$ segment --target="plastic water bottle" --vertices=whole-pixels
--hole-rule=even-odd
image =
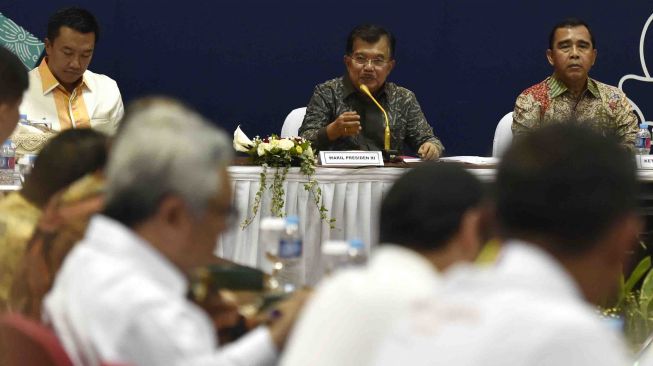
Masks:
[[[363,266],[367,264],[367,260],[368,258],[366,250],[365,245],[362,240],[358,239],[353,239],[349,241],[348,257],[348,261],[349,265],[354,266]]]
[[[303,242],[299,230],[299,218],[296,216],[288,216],[285,221],[285,227],[280,237],[279,244],[278,258],[282,266],[278,273],[278,278],[281,291],[285,293],[290,293],[302,287],[303,283],[303,276],[301,264]]]
[[[639,125],[639,130],[636,135],[635,146],[636,154],[641,155],[650,155],[651,139],[651,135],[648,129],[647,124],[643,123]]]
[[[15,171],[15,148],[11,140],[7,139],[3,144],[0,150],[0,169],[7,171]]]
[[[33,154],[24,154],[21,158],[16,160],[16,164],[18,168],[18,172],[20,176],[21,181],[24,182],[25,178],[30,174],[35,162],[37,155]]]
[[[260,221],[259,243],[264,249],[267,260],[271,263],[271,269],[266,286],[269,291],[274,292],[280,292],[280,286],[278,274],[283,268],[283,264],[279,256],[279,245],[281,236],[285,229],[285,221],[283,218],[275,217],[265,217]]]
[[[330,240],[323,243],[322,248],[322,256],[324,264],[324,274],[328,276],[331,275],[338,270],[349,265],[349,245],[346,241],[338,240]]]

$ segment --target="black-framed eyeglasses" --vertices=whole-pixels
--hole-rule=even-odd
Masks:
[[[378,57],[368,58],[364,56],[359,54],[354,54],[356,55],[347,55],[357,64],[363,66],[370,64],[375,67],[382,67],[388,64],[390,60],[388,60],[382,57]]]
[[[215,214],[225,217],[225,222],[228,227],[232,227],[236,224],[239,217],[239,210],[231,202],[227,207],[219,205],[216,201],[209,204],[209,209]]]
[[[226,219],[225,220],[228,227],[234,227],[236,224],[238,220],[239,216],[239,210],[232,204],[230,204],[227,208],[223,210],[222,214],[224,215]]]

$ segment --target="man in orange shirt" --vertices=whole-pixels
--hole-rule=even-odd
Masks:
[[[119,89],[115,81],[104,75],[94,73],[88,70],[100,34],[98,24],[94,16],[86,10],[79,8],[65,8],[57,12],[50,18],[45,43],[46,56],[39,66],[29,72],[30,86],[19,109],[29,120],[40,122],[44,120],[52,124],[53,130],[61,130],[71,128],[93,128],[109,134],[114,133],[124,113],[124,109]]]

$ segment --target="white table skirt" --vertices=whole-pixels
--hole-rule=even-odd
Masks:
[[[329,224],[321,221],[318,210],[312,198],[302,185],[308,181],[296,168],[291,168],[284,183],[285,195],[285,212],[289,215],[297,215],[300,219],[300,229],[303,239],[303,261],[304,277],[307,284],[314,285],[322,276],[321,243],[328,239],[345,240],[357,238],[362,240],[369,248],[376,245],[378,240],[378,218],[381,200],[394,181],[404,172],[404,168],[383,167],[354,169],[346,168],[318,168],[315,176],[322,191],[322,199],[330,217],[336,218],[334,230],[329,228]],[[238,226],[221,236],[215,254],[239,263],[260,268],[268,273],[272,266],[265,258],[264,248],[259,246],[259,225],[261,217],[270,216],[270,194],[268,190],[262,199],[259,212],[248,227],[243,230]],[[259,184],[261,168],[257,166],[233,166],[228,169],[231,176],[234,195],[234,204],[239,212],[239,224],[249,215]],[[482,180],[494,180],[494,169],[470,169]],[[274,170],[268,169],[268,182],[272,181]]]

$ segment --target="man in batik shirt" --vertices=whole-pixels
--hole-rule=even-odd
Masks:
[[[570,18],[563,21],[554,27],[549,38],[549,48],[546,53],[548,61],[554,68],[554,74],[541,82],[527,89],[518,96],[514,109],[512,129],[515,138],[545,125],[573,120],[580,124],[588,124],[604,136],[615,135],[624,146],[632,147],[638,130],[638,120],[625,94],[617,88],[599,82],[588,77],[588,73],[595,61],[597,54],[595,40],[588,25],[579,19]]]
[[[405,143],[423,158],[428,160],[437,159],[445,148],[435,136],[422,111],[413,92],[385,80],[395,65],[394,58],[395,40],[391,33],[380,27],[372,25],[360,25],[350,32],[344,59],[347,71],[346,75],[328,81],[317,86],[307,108],[305,117],[299,131],[300,136],[308,139],[317,150],[366,150],[375,151],[384,150],[385,119],[381,110],[365,95],[359,89],[361,83],[365,85],[388,113],[391,138],[390,149],[406,154]]]

